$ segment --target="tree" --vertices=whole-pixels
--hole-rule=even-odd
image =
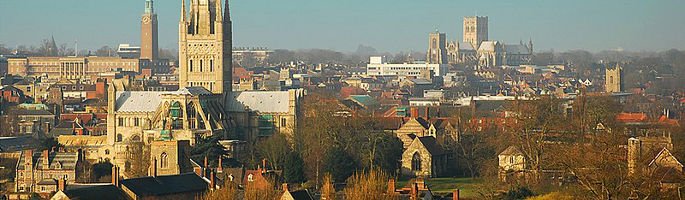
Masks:
[[[352,157],[348,153],[343,150],[339,148],[332,148],[326,155],[324,162],[324,168],[327,172],[331,174],[334,180],[340,182],[344,181],[354,173],[356,169],[357,165]]]
[[[229,181],[228,183],[227,181],[225,186],[219,189],[207,192],[207,193],[195,199],[199,200],[233,200],[244,199],[239,197],[238,186],[234,183]]]
[[[125,168],[125,173],[127,173],[128,177],[140,177],[147,176],[149,171],[151,162],[150,151],[149,147],[141,142],[135,142],[137,143],[132,143],[127,146],[128,151],[126,153],[128,158],[126,159]]]
[[[372,170],[367,173],[363,172],[355,173],[354,176],[350,177],[347,182],[347,187],[344,189],[345,199],[356,200],[374,199],[375,200],[396,200],[400,198],[393,192],[388,191],[388,176],[381,171],[377,170]]]
[[[111,163],[107,162],[99,162],[95,164],[92,167],[91,181],[102,182],[110,182],[111,180],[112,169],[113,165]]]
[[[301,183],[306,181],[306,178],[304,172],[304,161],[298,152],[294,151],[289,154],[287,159],[285,161],[284,172],[284,177],[287,183]]]
[[[198,143],[191,150],[191,158],[197,161],[204,160],[205,157],[210,158],[217,158],[220,156],[226,155],[227,151],[224,146],[219,143],[221,136],[219,135],[214,135],[212,136],[198,139]],[[217,164],[218,161],[214,159],[210,159],[210,165]]]
[[[116,50],[106,45],[107,46],[104,46],[95,51],[95,55],[98,56],[106,57],[113,56],[116,54]]]
[[[258,149],[258,153],[263,159],[267,159],[271,165],[272,169],[279,170],[283,166],[287,156],[290,151],[290,145],[287,140],[285,135],[280,133],[276,133],[265,140],[257,142],[256,148]]]

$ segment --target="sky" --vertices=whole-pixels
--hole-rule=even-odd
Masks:
[[[449,40],[462,40],[462,17],[476,15],[489,17],[489,39],[518,44],[520,40],[533,39],[536,51],[561,51],[582,49],[595,52],[603,50],[622,49],[628,51],[660,51],[673,48],[685,50],[685,0],[660,0],[656,1],[632,0],[476,0],[468,1],[452,0],[230,0],[234,34],[234,46],[267,47],[271,49],[297,49],[318,48],[349,52],[355,51],[360,44],[376,48],[379,52],[425,51],[428,44],[428,33],[437,30],[446,33]],[[140,18],[144,10],[144,0],[0,0],[0,43],[10,47],[23,44],[37,46],[42,39],[54,36],[58,44],[66,43],[72,47],[77,40],[80,48],[96,49],[104,45],[115,46],[121,43],[139,44]],[[155,8],[159,22],[159,43],[161,48],[177,48],[180,0],[155,0]]]

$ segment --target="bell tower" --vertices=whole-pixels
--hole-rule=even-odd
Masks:
[[[229,94],[232,89],[232,31],[229,10],[228,0],[225,1],[225,12],[222,15],[221,0],[190,0],[190,6],[189,13],[186,15],[186,7],[185,0],[182,0],[182,6],[181,17],[179,25],[179,87],[203,87],[215,94],[221,94],[225,95]]]
[[[154,13],[153,2],[152,0],[145,0],[145,11],[141,19],[141,51],[140,58],[143,59],[154,60],[158,58],[158,30],[157,15]]]

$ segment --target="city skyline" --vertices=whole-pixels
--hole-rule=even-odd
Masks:
[[[262,46],[274,49],[299,49],[318,48],[349,52],[354,51],[359,44],[373,47],[381,52],[424,51],[427,46],[425,39],[429,33],[437,29],[447,33],[448,40],[463,40],[461,23],[464,16],[478,15],[490,17],[490,39],[513,43],[533,39],[537,52],[550,50],[561,51],[580,49],[596,52],[601,50],[622,49],[629,51],[660,51],[673,48],[682,49],[685,45],[685,36],[679,33],[685,31],[685,23],[670,23],[671,19],[683,19],[685,14],[676,10],[685,6],[685,2],[673,1],[663,1],[658,4],[638,1],[564,2],[530,1],[516,2],[454,2],[450,1],[418,2],[407,2],[400,4],[390,4],[386,1],[363,2],[355,0],[340,2],[299,0],[286,2],[271,2],[264,0],[250,1],[231,1],[232,17],[237,20],[234,24],[234,46]],[[37,1],[3,1],[0,5],[0,43],[13,47],[17,45],[37,46],[40,40],[54,36],[59,44],[65,43],[72,47],[77,39],[80,49],[96,49],[105,45],[114,47],[121,43],[139,44],[140,18],[144,8],[144,0],[131,0],[112,2],[73,0],[68,3],[41,0]],[[180,4],[175,1],[156,1],[155,6],[159,19],[160,48],[177,49],[178,27]],[[50,15],[50,18],[28,17]]]

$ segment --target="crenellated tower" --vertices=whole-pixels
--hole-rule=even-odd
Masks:
[[[230,17],[228,0],[225,1],[225,13],[222,14],[221,0],[190,0],[189,12],[187,13],[185,0],[182,0],[182,8],[179,26],[179,83],[180,87],[203,87],[215,94],[219,94],[228,95],[232,89],[232,26]]]

